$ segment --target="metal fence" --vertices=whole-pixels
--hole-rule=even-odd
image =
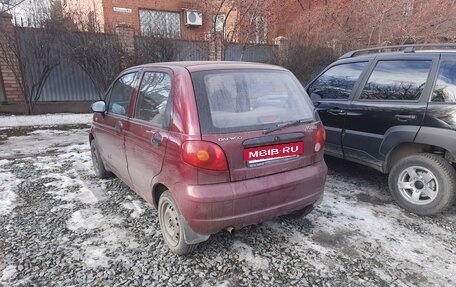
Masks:
[[[44,84],[38,101],[42,102],[53,101],[93,101],[100,98],[98,80],[95,72],[80,68],[77,61],[72,61],[69,53],[64,48],[72,47],[74,43],[68,43],[67,39],[48,46],[52,51],[52,68]],[[209,42],[180,40],[149,37],[135,37],[135,54],[131,65],[167,61],[200,61],[209,59]],[[36,41],[41,41],[45,47],[41,53],[47,52],[47,42],[39,37],[47,37],[41,29],[25,28],[16,28],[19,47],[22,61],[27,61],[27,68],[24,74],[26,84],[32,86],[42,76],[43,58],[37,51]],[[269,63],[276,63],[277,46],[259,45],[243,49],[241,45],[232,44],[225,50],[225,60],[245,61]],[[78,38],[79,44],[85,42],[90,43],[94,36],[103,41],[98,46],[113,39],[114,35],[108,35],[104,38],[89,33],[79,33],[69,38],[82,37],[84,41]],[[90,53],[107,53],[107,49],[88,49]],[[4,98],[3,91],[0,86],[0,101]],[[36,45],[30,45],[34,40]]]
[[[175,45],[177,51],[175,61],[198,61],[209,60],[209,42],[186,41],[176,40]]]
[[[277,64],[277,46],[269,45],[257,45],[249,47],[248,46],[245,50],[242,45],[238,44],[230,44],[225,51],[225,60],[230,61],[239,61],[256,62],[273,64]]]
[[[97,101],[100,97],[92,81],[84,71],[76,64],[69,62],[63,62],[53,69],[43,88],[41,97],[38,100],[43,102],[47,101]]]
[[[135,41],[136,64],[172,61],[195,61],[208,60],[209,50],[209,42],[179,40],[156,37],[137,37]]]
[[[40,29],[20,28],[16,28],[16,32],[22,65],[26,68],[24,75],[25,84],[31,87],[36,86],[43,74],[43,70],[50,67],[50,72],[46,80],[43,84],[41,94],[38,99],[39,102],[52,101],[91,101],[99,99],[99,94],[95,88],[93,83],[89,76],[82,70],[80,66],[70,60],[63,51],[63,46],[59,42],[47,43],[53,39],[48,39],[49,35],[45,33]]]

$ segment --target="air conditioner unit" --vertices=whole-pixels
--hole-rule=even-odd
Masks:
[[[185,25],[192,26],[201,26],[202,24],[202,13],[198,11],[190,10],[184,10],[185,24]]]

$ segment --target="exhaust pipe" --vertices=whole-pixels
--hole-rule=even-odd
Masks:
[[[231,227],[227,227],[226,230],[232,235],[234,235],[234,227],[230,226]]]

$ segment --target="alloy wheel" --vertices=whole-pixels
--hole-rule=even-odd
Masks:
[[[423,205],[428,204],[433,201],[436,197],[439,190],[439,186],[438,181],[435,175],[429,170],[423,167],[417,166],[410,166],[402,171],[398,178],[398,188],[402,197],[408,201],[414,204],[419,205]]]

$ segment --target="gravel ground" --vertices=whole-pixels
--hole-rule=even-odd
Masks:
[[[1,129],[0,135],[0,286],[279,286],[456,286],[456,208],[435,217],[421,217],[405,212],[395,205],[387,190],[387,177],[361,166],[329,158],[327,162],[330,169],[324,201],[321,206],[305,218],[295,219],[284,217],[242,229],[232,234],[225,232],[214,235],[189,256],[181,257],[171,254],[162,241],[156,211],[116,178],[105,180],[95,178],[91,166],[87,126],[55,127],[38,130],[31,128]]]

